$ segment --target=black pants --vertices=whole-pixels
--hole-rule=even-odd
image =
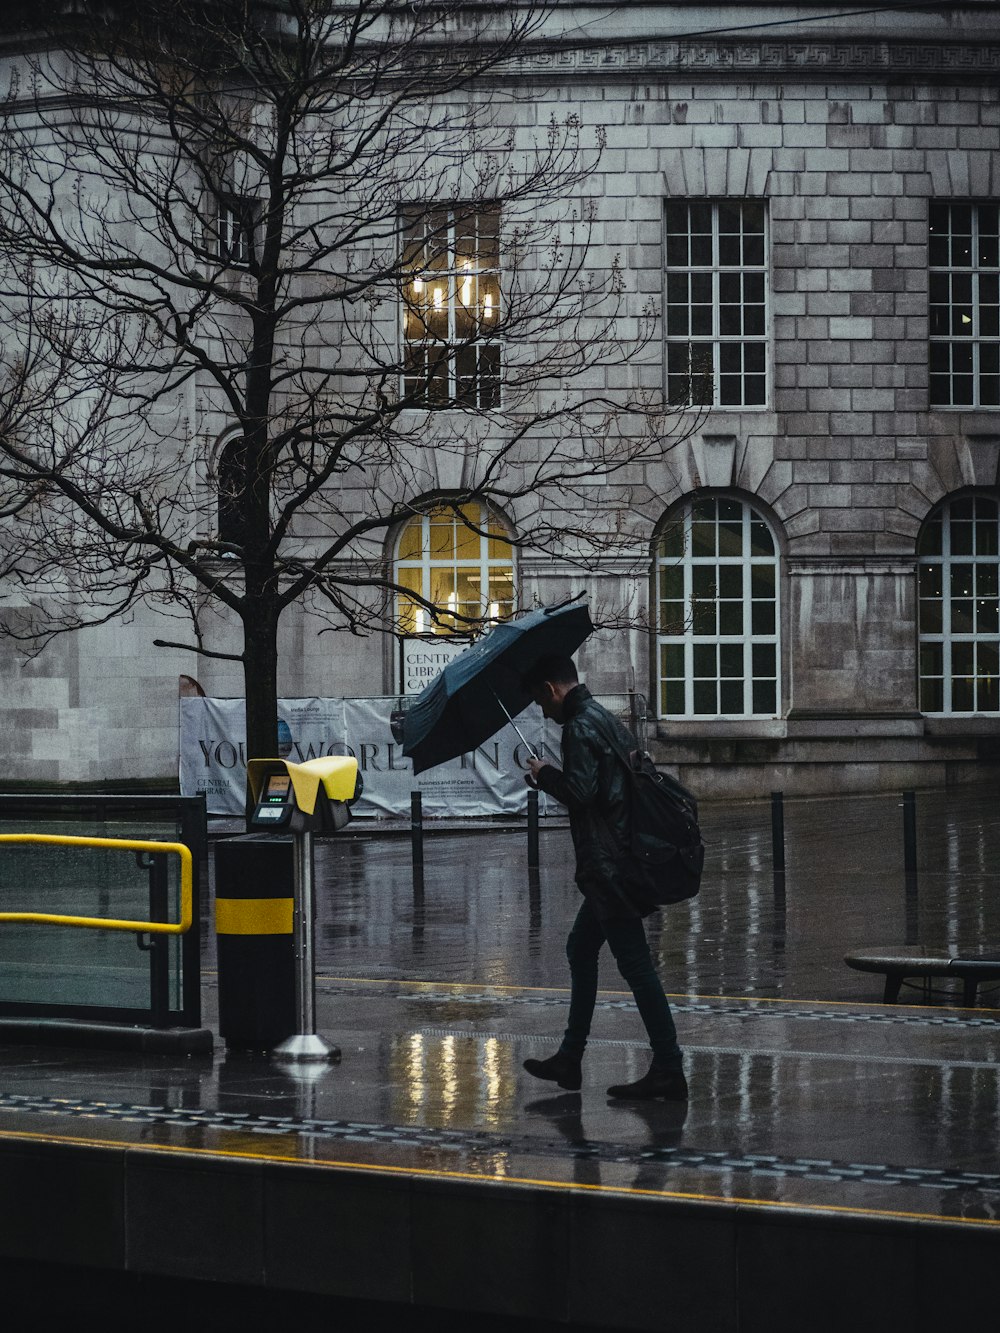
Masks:
[[[606,940],[622,976],[631,989],[647,1032],[656,1063],[680,1068],[682,1058],[671,1010],[651,957],[642,920],[638,918],[622,918],[601,922],[585,898],[569,935],[566,945],[571,977],[570,1014],[560,1050],[577,1057],[582,1057],[590,1031],[598,991],[598,956]]]

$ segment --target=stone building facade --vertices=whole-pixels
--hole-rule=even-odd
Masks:
[[[642,382],[689,406],[688,437],[643,468],[629,522],[634,551],[584,575],[526,550],[512,561],[515,601],[522,607],[586,591],[596,605],[631,604],[633,628],[598,635],[580,653],[586,680],[601,693],[636,691],[647,699],[653,750],[704,795],[912,787],[991,776],[1000,757],[998,574],[1000,522],[1000,16],[994,4],[869,14],[870,6],[801,4],[726,7],[644,2],[618,7],[567,4],[508,74],[520,90],[525,132],[570,109],[607,137],[599,168],[580,190],[597,207],[597,243],[619,254],[630,291],[661,306],[659,337],[642,351]],[[3,660],[9,752],[16,777],[40,782],[167,778],[176,767],[176,677],[195,676],[208,694],[239,694],[242,684],[231,668],[152,648],[154,613],[147,623],[114,624],[56,641],[28,665]],[[281,692],[284,696],[398,694],[402,688],[400,646],[392,635],[334,642],[298,614],[284,627]],[[403,533],[392,533],[385,560],[406,564]]]

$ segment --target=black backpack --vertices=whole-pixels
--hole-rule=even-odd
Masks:
[[[698,893],[705,860],[705,850],[698,823],[697,799],[683,784],[669,774],[658,771],[647,753],[637,751],[630,759],[632,801],[631,856],[638,885],[653,903],[666,904],[690,899]]]
[[[628,770],[631,801],[630,849],[623,868],[626,883],[649,902],[660,905],[684,901],[697,895],[704,866],[705,850],[698,823],[698,805],[695,796],[678,779],[657,770],[647,752],[635,750],[627,754],[615,738],[605,736]]]

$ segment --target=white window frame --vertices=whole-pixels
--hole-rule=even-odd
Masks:
[[[981,495],[951,497],[933,511],[923,529],[918,547],[918,677],[921,712],[927,716],[998,716],[1000,707],[986,708],[975,706],[981,698],[979,679],[995,679],[988,670],[978,671],[981,658],[980,646],[1000,651],[1000,629],[992,628],[992,608],[1000,620],[1000,598],[991,591],[1000,578],[1000,554],[993,552],[978,553],[980,521],[996,528],[991,544],[1000,548],[1000,502],[995,496]],[[952,606],[954,586],[965,566],[973,570],[973,584],[969,589],[969,596],[957,599],[970,602],[976,628],[967,632],[953,630]],[[973,551],[966,553],[954,552],[953,511],[956,505],[971,500],[976,504],[976,518],[971,522]],[[956,679],[972,680],[974,699],[973,709],[955,709],[954,704],[954,684]],[[972,675],[955,673],[955,647],[971,644],[974,665]],[[921,550],[931,524],[941,520],[941,549],[940,553]],[[921,596],[932,580],[924,580],[924,572],[939,565],[941,570],[941,597]],[[930,631],[925,628],[926,605],[940,601],[941,631]],[[942,709],[925,708],[929,684],[941,681]],[[927,650],[939,647],[941,654],[941,674],[925,669]],[[978,595],[982,585],[979,569],[988,569],[993,573],[988,583],[991,592]],[[993,518],[978,518],[979,506],[992,506]],[[991,627],[979,631],[980,618]]]
[[[483,622],[490,624],[509,617],[517,607],[517,573],[513,546],[508,546],[508,553],[504,557],[489,556],[490,540],[508,542],[511,536],[507,525],[483,502],[479,502],[479,562],[458,558],[435,557],[431,553],[430,531],[432,518],[447,513],[447,509],[434,509],[414,517],[404,524],[396,538],[393,565],[395,581],[400,584],[400,570],[417,569],[421,572],[420,595],[428,602],[433,602],[431,586],[433,570],[454,570],[457,585],[459,570],[466,570],[478,563]],[[453,627],[434,619],[430,613],[418,607],[415,612],[416,625],[407,637],[469,637],[477,632],[477,625],[459,621]],[[489,589],[491,571],[510,570],[511,580],[511,600],[509,608],[497,607],[496,614],[489,597],[483,598],[483,589]],[[421,529],[420,556],[400,558],[399,551],[407,531],[419,522]],[[404,594],[396,594],[396,623],[402,625]],[[452,514],[453,524],[457,529],[465,526],[457,515]],[[438,611],[447,615],[449,607],[438,606]],[[491,523],[499,530],[488,537]]]
[[[740,497],[728,495],[711,495],[687,500],[681,510],[671,516],[666,532],[682,537],[683,554],[665,554],[665,537],[658,542],[655,566],[655,584],[657,636],[656,681],[657,714],[661,719],[778,718],[782,709],[780,549],[775,531],[762,513]],[[742,633],[725,635],[716,628],[708,633],[699,630],[694,588],[694,569],[715,566],[741,569],[741,595],[738,600],[742,608]],[[696,708],[694,663],[696,647],[716,645],[715,711]],[[738,504],[741,508],[741,554],[719,556],[719,503]],[[706,501],[715,503],[716,555],[694,555],[692,548],[692,526],[696,512]],[[662,573],[668,569],[682,572],[682,622],[675,622],[673,633],[664,632],[663,620]],[[753,601],[773,602],[774,633],[753,632],[752,624]],[[753,598],[753,569],[769,565],[773,570],[773,598]],[[722,677],[720,648],[736,645],[742,656],[742,677]],[[754,647],[774,648],[774,676],[753,675]],[[751,555],[751,523],[761,522],[772,542],[773,554]],[[741,680],[742,707],[723,710],[722,682]],[[774,708],[754,709],[754,684],[774,681]],[[667,710],[667,682],[683,679],[684,711]],[[668,675],[665,669],[666,649],[679,647],[683,653],[683,677]]]
[[[772,381],[770,347],[771,324],[769,214],[766,199],[686,199],[668,200],[664,208],[664,286],[665,390],[668,402],[678,407],[709,406],[726,410],[755,411],[766,410],[772,399]],[[750,204],[762,209],[762,255],[760,263],[722,264],[720,258],[720,207],[742,208]],[[745,275],[759,275],[762,284],[763,328],[760,333],[723,333],[721,326],[722,307],[721,284],[723,276],[739,275],[742,284]],[[671,387],[672,376],[685,374],[670,369],[672,348],[688,348],[687,361],[691,366],[693,348],[711,346],[713,371],[710,397],[695,391],[696,377],[687,371],[687,394],[675,395]],[[691,227],[690,210],[694,205],[711,209],[711,261],[707,264],[690,262]],[[691,333],[692,311],[696,305],[690,299],[692,281],[697,276],[708,276],[711,287],[711,332]],[[685,206],[688,210],[688,263],[682,264],[672,261],[670,251],[669,208]],[[741,347],[740,401],[724,401],[722,397],[722,347]],[[746,370],[745,355],[748,346],[760,347],[763,361],[763,401],[747,402],[747,382],[750,375],[757,377],[761,372]],[[685,275],[689,281],[687,303],[670,301],[670,280],[672,275]],[[687,328],[679,331],[671,327],[671,306],[687,305]],[[739,308],[742,322],[745,305],[741,297]]]
[[[990,242],[984,242],[981,230],[984,209],[999,214],[997,202],[955,201],[932,201],[930,208],[930,260],[942,239],[949,255],[947,264],[929,263],[929,403],[934,408],[1000,411],[1000,238],[994,243],[995,231],[988,232]],[[966,250],[952,229],[953,209],[971,209],[971,236]],[[956,396],[956,382],[969,378],[973,387],[970,400]],[[967,280],[969,285],[969,302],[954,298],[954,283]],[[934,369],[935,352],[946,348],[948,363],[947,370]],[[971,353],[969,368],[955,369],[955,351]],[[934,288],[944,281],[948,288],[947,300],[933,301]],[[936,214],[947,210],[944,230],[935,234]],[[983,244],[995,251],[996,263],[983,263]],[[940,311],[947,331],[935,331],[934,326]],[[986,287],[991,288],[994,300],[986,301]],[[991,382],[991,391],[983,395],[987,380]],[[991,312],[988,323],[983,317],[987,308]],[[942,385],[947,384],[947,394],[939,393]],[[1000,216],[993,216],[994,227]]]

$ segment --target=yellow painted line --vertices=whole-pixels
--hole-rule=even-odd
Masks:
[[[180,856],[181,874],[180,892],[181,896],[180,919],[177,923],[154,922],[31,912],[0,912],[0,922],[38,923],[72,927],[110,929],[144,933],[185,934],[192,924],[193,876],[191,851],[187,846],[179,843],[64,835],[26,834],[0,834],[0,844],[38,844],[71,846],[100,849],[143,851],[154,853],[172,853]]]
[[[224,935],[276,935],[293,933],[294,899],[290,897],[244,899],[240,898],[217,898],[215,905],[215,917],[216,933]]]
[[[439,989],[504,991],[518,993],[528,992],[549,993],[569,993],[569,987],[537,987],[470,982],[459,983],[419,979],[342,977],[328,974],[317,974],[317,980],[352,983],[364,985],[383,985],[388,984]],[[631,994],[631,992],[602,992],[616,994]]]
[[[82,1138],[46,1133],[0,1130],[0,1139],[27,1140],[90,1147],[124,1148],[136,1151],[295,1164],[321,1169],[374,1172],[389,1175],[470,1181],[490,1185],[507,1184],[551,1189],[646,1197],[798,1212],[816,1212],[900,1220],[937,1222],[982,1227],[1000,1227],[1000,1219],[978,1219],[932,1213],[830,1204],[758,1199],[752,1197],[719,1195],[690,1191],[671,1191],[514,1176],[490,1175],[430,1168],[396,1166],[391,1164],[315,1159],[292,1154],[268,1153],[248,1150],[198,1148],[127,1140]]]

